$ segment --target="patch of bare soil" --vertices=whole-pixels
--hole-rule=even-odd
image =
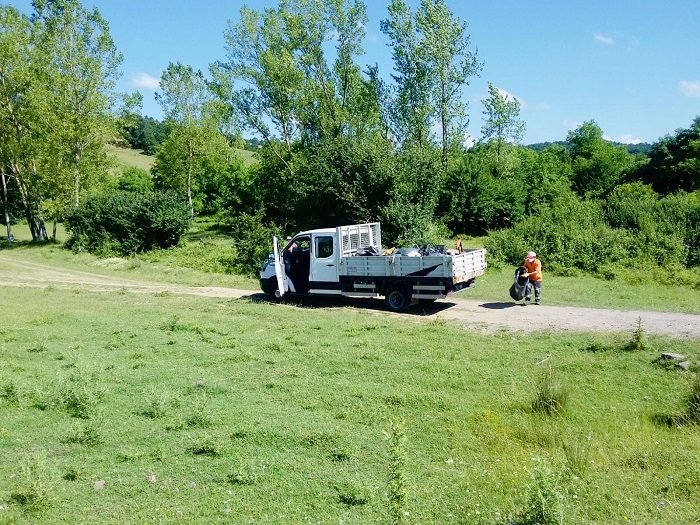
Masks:
[[[438,301],[428,307],[414,307],[407,315],[423,318],[448,320],[470,330],[485,333],[508,331],[527,333],[547,331],[558,332],[627,332],[631,334],[640,320],[645,333],[685,339],[700,339],[700,315],[646,311],[630,311],[542,305],[525,306],[511,302],[485,302],[470,300],[467,291],[454,301]],[[0,281],[2,287],[51,287],[65,289],[78,289],[95,292],[118,291],[154,294],[163,292],[225,298],[249,298],[255,300],[267,300],[262,293],[221,287],[194,287],[138,281],[75,270],[58,269],[48,265],[24,261],[12,256],[0,254],[0,271],[3,277]],[[338,300],[318,299],[310,302],[310,306],[355,306],[368,308],[382,315],[394,315],[385,311],[383,302],[375,299],[365,300]]]

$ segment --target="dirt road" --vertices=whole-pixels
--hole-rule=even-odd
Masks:
[[[632,333],[640,319],[645,333],[685,339],[700,339],[700,315],[644,311],[627,311],[542,305],[523,306],[512,302],[486,302],[469,300],[468,291],[453,301],[438,301],[427,308],[414,307],[408,315],[432,319],[439,318],[451,321],[470,330],[487,333],[503,330],[520,332],[563,331],[623,332]],[[95,292],[122,291],[137,293],[160,293],[164,292],[226,298],[249,298],[255,300],[267,300],[263,294],[255,291],[217,287],[191,287],[160,283],[143,282],[84,271],[60,269],[48,265],[24,261],[13,255],[0,254],[0,287],[51,287],[65,289],[78,289]],[[382,301],[376,299],[364,300],[325,300],[312,301],[312,306],[325,307],[335,307],[345,305],[366,307],[382,315],[395,315],[385,311]]]

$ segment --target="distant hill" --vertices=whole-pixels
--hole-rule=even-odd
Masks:
[[[652,149],[652,145],[647,143],[629,144],[624,144],[617,142],[613,142],[611,143],[617,146],[624,146],[632,154],[639,154],[648,155]],[[543,150],[553,145],[559,145],[566,148],[569,146],[566,141],[556,141],[554,142],[544,142],[527,145],[526,147],[539,153]]]

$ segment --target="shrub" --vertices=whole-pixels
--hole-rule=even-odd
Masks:
[[[153,180],[149,173],[145,170],[134,166],[123,168],[121,177],[118,179],[117,186],[119,190],[138,193],[145,193],[152,192],[154,188]]]
[[[42,452],[36,456],[24,458],[21,464],[21,472],[16,478],[17,487],[10,492],[9,499],[29,512],[37,512],[46,509],[54,502],[53,492],[55,484],[55,474],[46,454]]]
[[[187,206],[172,194],[159,192],[139,193],[114,191],[90,199],[83,205],[68,212],[65,218],[66,228],[73,234],[67,245],[75,249],[83,249],[99,255],[128,255],[176,245],[189,226],[189,218]]]
[[[272,250],[271,238],[277,232],[275,228],[262,225],[262,211],[254,216],[244,214],[237,217],[230,222],[231,234],[233,240],[234,252],[232,267],[234,272],[246,275],[254,275],[259,272],[263,262]]]
[[[629,341],[624,345],[623,344],[622,350],[627,351],[643,351],[647,349],[647,345],[646,336],[643,329],[642,320],[640,316],[637,320],[636,326]]]
[[[550,415],[561,413],[564,408],[568,398],[568,391],[550,366],[538,377],[535,387],[536,394],[531,406],[534,412],[541,412]]]
[[[540,464],[531,472],[532,480],[529,500],[520,514],[516,517],[515,522],[519,525],[560,525],[564,523],[564,491],[559,474],[554,473],[546,464]]]

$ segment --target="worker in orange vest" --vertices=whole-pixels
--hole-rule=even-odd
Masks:
[[[525,298],[525,304],[530,304],[533,289],[534,287],[535,300],[535,304],[539,305],[541,301],[542,263],[537,257],[535,251],[529,251],[523,263],[523,266],[527,271],[521,275],[524,277],[528,277],[528,281],[526,285]]]

